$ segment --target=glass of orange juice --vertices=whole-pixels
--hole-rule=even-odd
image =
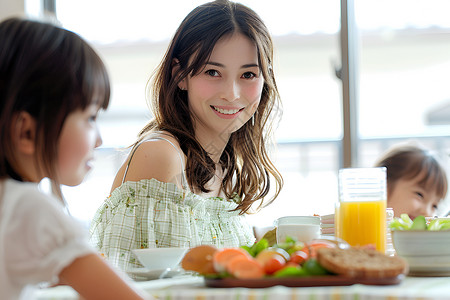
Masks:
[[[360,246],[371,245],[375,246],[377,250],[384,253],[386,248],[386,202],[387,198],[386,181],[386,168],[348,168],[339,170],[339,203],[336,207],[336,214],[335,218],[336,228],[336,236],[346,241],[352,246]]]

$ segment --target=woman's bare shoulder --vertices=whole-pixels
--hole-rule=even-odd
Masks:
[[[147,136],[143,138],[144,142],[146,142],[165,141],[165,143],[172,144],[178,149],[176,150],[180,150],[180,148],[178,140],[170,133],[166,131],[157,131],[155,132],[149,132]]]
[[[144,179],[157,179],[157,181],[174,183],[181,186],[181,178],[184,166],[184,161],[182,152],[177,141],[173,136],[167,135],[160,135],[165,139],[151,138],[141,143],[137,148],[132,156],[125,179],[125,181],[138,181]],[[122,178],[125,167],[123,165],[122,169]],[[129,158],[124,165],[128,164]]]

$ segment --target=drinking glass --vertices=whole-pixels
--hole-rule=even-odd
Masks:
[[[339,170],[339,203],[336,208],[336,236],[346,241],[352,246],[360,246],[371,245],[375,246],[377,250],[384,253],[386,249],[386,202],[387,198],[386,183],[386,167],[379,168],[348,168]]]

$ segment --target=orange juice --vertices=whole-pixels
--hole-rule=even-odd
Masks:
[[[372,201],[348,201],[339,203],[338,214],[336,218],[338,224],[336,225],[337,229],[336,236],[346,241],[352,246],[362,246],[370,244],[375,245],[377,250],[384,253],[386,246],[386,200],[376,200]]]
[[[338,201],[335,205],[335,217],[334,221],[335,231],[335,237],[339,237],[340,228],[339,223],[340,222],[339,217],[340,212],[339,211],[340,207],[340,203]]]

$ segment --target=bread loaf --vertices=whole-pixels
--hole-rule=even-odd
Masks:
[[[319,248],[317,254],[317,259],[320,265],[329,271],[337,274],[355,278],[378,278],[395,277],[401,274],[406,274],[408,271],[408,266],[405,260],[396,256],[388,256],[374,249],[362,248],[355,248],[342,249],[338,248]]]

